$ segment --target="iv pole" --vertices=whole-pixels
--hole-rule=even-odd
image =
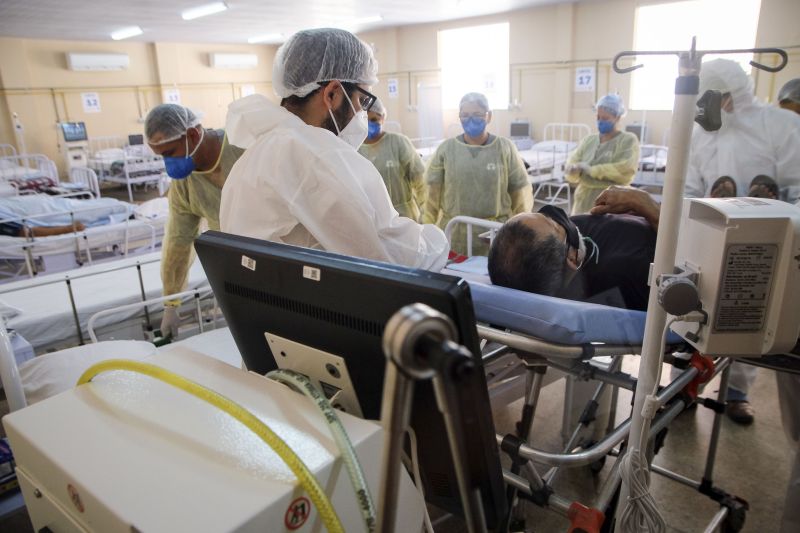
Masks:
[[[641,63],[630,67],[620,67],[617,62],[624,57],[648,55],[679,55],[679,75],[675,84],[675,96],[668,147],[668,158],[654,262],[649,282],[650,288],[644,337],[626,454],[641,454],[646,455],[650,422],[642,413],[647,398],[654,390],[662,350],[661,337],[666,323],[667,313],[658,303],[657,280],[664,274],[671,274],[674,270],[676,249],[691,136],[698,92],[702,57],[707,54],[773,53],[783,58],[781,64],[773,68],[750,60],[751,66],[771,72],[778,72],[788,63],[788,57],[785,51],[775,48],[761,48],[734,50],[696,50],[696,38],[693,38],[690,51],[624,51],[616,55],[613,61],[613,68],[618,73],[627,73],[642,67]],[[631,530],[620,526],[619,518],[629,505],[630,487],[627,480],[623,478],[616,516],[618,520],[615,529],[626,532]]]

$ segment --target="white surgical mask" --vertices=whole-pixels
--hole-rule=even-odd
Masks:
[[[355,115],[344,128],[340,130],[331,109],[329,107],[329,113],[336,128],[338,137],[350,145],[356,150],[362,145],[368,134],[368,119],[367,112],[363,110],[356,112],[352,102],[343,87],[342,88],[344,95]]]

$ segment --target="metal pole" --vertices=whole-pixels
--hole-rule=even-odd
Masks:
[[[717,447],[721,430],[721,426],[723,413],[715,412],[711,436],[708,449],[705,469],[703,478],[710,482],[712,478],[716,454]],[[731,368],[730,363],[724,370],[721,377],[719,390],[717,399],[720,403],[725,404],[727,393]]]
[[[82,330],[80,321],[76,306],[73,292],[71,284],[71,281],[68,276],[65,281],[68,291],[71,306],[79,340],[79,345],[84,345],[85,343],[82,334]]]
[[[140,291],[143,302],[147,300],[145,291],[144,286],[142,273],[141,264],[137,262],[136,266],[140,287]],[[152,325],[150,319],[148,308],[146,305],[144,309],[146,325],[147,331],[152,331]]]
[[[383,449],[383,460],[381,470],[381,486],[378,503],[378,532],[392,533],[395,526],[400,477],[401,457],[405,432],[409,424],[414,382],[398,371],[396,364],[392,358],[388,358],[385,374],[381,419],[386,434]]]
[[[633,408],[627,454],[637,454],[646,452],[647,442],[645,435],[649,435],[650,420],[641,415],[646,399],[654,391],[662,353],[661,336],[666,323],[666,312],[659,304],[656,282],[660,276],[674,271],[678,229],[681,217],[683,192],[688,161],[689,147],[699,83],[700,58],[693,52],[681,54],[679,62],[680,76],[676,79],[673,118],[670,128],[669,151],[670,157],[667,165],[655,255],[652,271],[642,354]],[[627,506],[630,490],[627,481],[623,479],[618,516],[622,516],[623,509]]]

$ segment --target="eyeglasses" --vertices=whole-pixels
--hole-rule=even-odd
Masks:
[[[474,113],[460,113],[459,115],[459,119],[463,121],[463,120],[467,120],[471,118],[475,118],[480,119],[485,117],[489,113],[487,112],[476,112]]]
[[[352,83],[348,82],[341,82],[342,86],[349,90],[349,92],[356,91],[361,93],[358,97],[359,102],[361,109],[368,112],[371,108],[377,99],[377,97],[371,93]]]

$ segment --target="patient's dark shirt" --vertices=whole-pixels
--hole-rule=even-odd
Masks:
[[[649,293],[647,282],[649,267],[654,257],[656,241],[656,233],[645,219],[631,215],[579,215],[570,217],[584,236],[589,237],[599,246],[599,259],[596,264],[595,258],[588,259],[569,284],[559,296],[571,299],[585,301],[629,309],[646,310]],[[587,243],[587,259],[593,247]]]

